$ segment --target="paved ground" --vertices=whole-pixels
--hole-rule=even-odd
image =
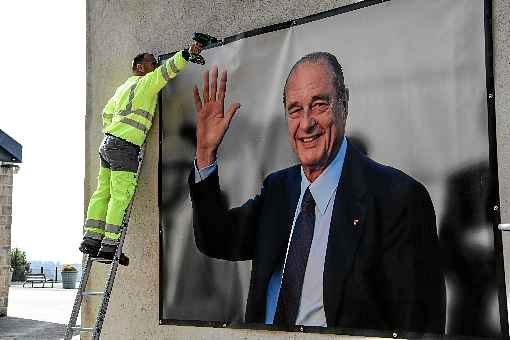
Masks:
[[[23,339],[63,339],[76,294],[76,289],[62,289],[61,284],[57,283],[54,288],[32,288],[28,287],[24,288],[19,284],[15,283],[10,287],[9,294],[9,299],[7,317],[0,317],[0,340]],[[79,335],[72,338],[79,339]]]

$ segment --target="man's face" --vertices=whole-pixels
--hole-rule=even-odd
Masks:
[[[145,53],[144,58],[141,64],[141,73],[144,75],[151,72],[156,68],[157,64],[157,62],[155,58],[152,54],[146,54]]]
[[[309,180],[317,178],[328,165],[336,154],[344,134],[345,128],[346,113],[343,105],[339,103],[331,75],[331,71],[327,65],[323,64],[304,63],[297,66],[287,83],[286,94],[286,106],[288,129],[288,138]]]

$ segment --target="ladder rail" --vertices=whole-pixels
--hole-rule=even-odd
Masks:
[[[119,244],[115,253],[114,258],[111,264],[111,267],[106,287],[101,305],[97,315],[92,338],[93,340],[97,340],[99,339],[109,303],[110,298],[119,264],[120,255],[122,250],[123,243],[127,229],[127,224],[122,230]]]
[[[79,288],[76,295],[70,319],[66,329],[66,331],[64,339],[67,340],[71,339],[73,335],[73,329],[76,325],[76,323],[83,297],[82,293],[86,286],[92,264],[91,258],[87,255],[86,265],[81,279]]]
[[[93,331],[92,339],[97,340],[99,339],[109,303],[110,298],[119,264],[126,235],[136,192],[137,185],[130,201],[124,215],[122,226],[121,234],[117,248],[112,261],[105,290],[104,289],[102,302],[97,315],[95,323],[93,328],[84,328],[76,326],[77,317],[81,307],[84,296],[88,296],[99,295],[98,292],[85,292],[85,288],[88,280],[94,258],[87,254],[86,266],[77,292],[70,319],[66,329],[64,340],[71,340],[74,330],[87,331]],[[145,151],[145,145],[142,145],[138,158],[139,162],[136,174],[138,180],[142,165]]]

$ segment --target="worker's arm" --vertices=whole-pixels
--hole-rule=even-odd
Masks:
[[[145,89],[149,95],[155,95],[166,85],[168,81],[172,79],[182,70],[183,70],[189,61],[192,53],[196,55],[201,53],[203,46],[200,42],[194,42],[188,50],[183,50],[176,53],[170,58],[166,60],[158,67],[154,71],[147,74],[140,79],[140,83]]]
[[[187,58],[189,58],[189,52],[185,50],[177,52],[174,56],[164,61],[159,67],[157,67],[154,71],[147,74],[140,79],[138,86],[144,87],[148,95],[154,95],[158,93],[171,79],[175,78],[178,73],[183,70],[188,62]]]

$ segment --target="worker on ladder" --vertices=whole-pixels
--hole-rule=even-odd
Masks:
[[[137,183],[136,175],[139,163],[138,155],[152,123],[158,98],[158,93],[167,83],[171,79],[191,61],[203,59],[200,54],[204,45],[195,41],[189,49],[178,52],[172,57],[165,61],[158,67],[155,57],[148,53],[142,53],[136,56],[132,63],[132,75],[122,85],[118,87],[113,97],[108,101],[102,113],[104,138],[99,149],[100,165],[97,188],[91,197],[84,226],[84,238],[79,248],[82,253],[112,260],[118,245],[125,212],[133,196]]]

